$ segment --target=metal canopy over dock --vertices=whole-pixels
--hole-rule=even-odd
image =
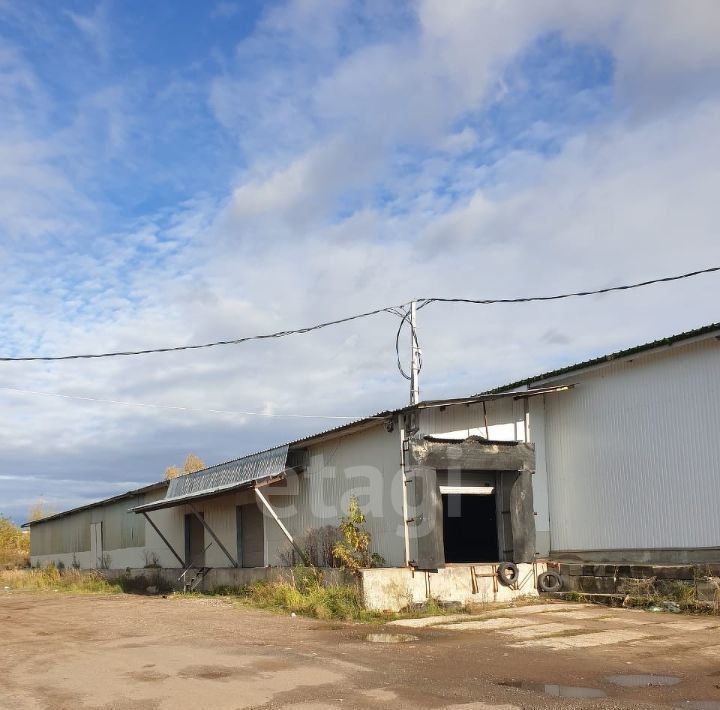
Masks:
[[[292,466],[288,460],[289,445],[285,444],[274,448],[210,467],[194,473],[179,476],[171,480],[165,498],[132,508],[132,512],[139,513],[165,508],[188,504],[195,501],[245,489],[249,489],[270,484],[285,478],[289,472],[301,472],[302,466]],[[293,452],[292,458],[300,462],[297,452]]]

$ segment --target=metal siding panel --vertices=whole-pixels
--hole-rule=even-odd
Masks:
[[[367,522],[366,526],[372,537],[372,550],[383,556],[388,564],[398,567],[404,565],[404,542],[402,508],[402,480],[400,470],[400,447],[398,429],[388,433],[382,423],[373,428],[309,447],[305,472],[282,485],[270,487],[264,490],[271,504],[293,536],[301,536],[310,529],[331,525],[337,525],[341,516],[346,514],[350,496],[356,493],[365,511]],[[289,544],[273,521],[267,521],[265,527],[268,564],[279,564],[278,553]]]
[[[242,567],[262,567],[265,563],[264,529],[268,524],[277,526],[276,522],[270,519],[265,519],[263,512],[258,507],[256,502],[238,507],[240,511],[242,556],[240,563]]]
[[[579,550],[679,548],[711,547],[720,545],[720,481],[718,432],[720,428],[720,348],[714,339],[641,357],[635,361],[618,363],[584,375],[575,373],[571,379],[579,385],[573,390],[545,400],[546,441],[552,547],[554,551]]]
[[[463,404],[429,408],[420,410],[420,429],[419,436],[434,435],[443,435],[460,439],[470,436],[486,436],[482,403],[467,405]],[[514,411],[514,401],[510,398],[487,402],[486,407],[488,426],[488,438],[500,441],[517,440],[517,433],[523,426],[523,416],[516,422]]]
[[[411,559],[418,570],[434,570],[445,566],[445,560],[443,542],[443,505],[434,468],[415,466],[411,468],[409,479],[410,517],[413,521],[409,526]]]
[[[217,499],[210,499],[194,504],[198,511],[204,513],[205,521],[233,557],[237,560],[237,536],[235,507],[237,502],[234,493]],[[210,545],[205,554],[205,564],[211,567],[230,567],[232,564],[219,545],[215,542],[207,531],[203,530],[205,548]],[[185,512],[191,512],[189,507]]]
[[[529,401],[530,413],[529,440],[536,445],[536,469],[533,478],[533,489],[534,507],[536,514],[536,532],[549,534],[550,526],[549,514],[548,481],[546,459],[545,408],[545,397],[533,397]],[[547,396],[551,398],[568,396],[568,392]],[[541,555],[548,555],[549,549],[539,550]]]
[[[75,515],[57,519],[34,525],[31,531],[32,556],[39,555],[58,554],[83,552],[90,550],[90,524],[91,520],[90,511],[84,511]]]

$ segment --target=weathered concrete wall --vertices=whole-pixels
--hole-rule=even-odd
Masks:
[[[691,564],[665,565],[637,564],[594,564],[560,563],[557,570],[563,581],[562,591],[575,591],[591,594],[647,594],[654,590],[661,594],[672,594],[679,586],[692,587],[695,591],[696,598],[700,600],[715,601],[716,586],[708,578],[720,578],[720,563],[695,565]]]
[[[362,571],[362,588],[364,603],[367,609],[386,611],[398,611],[413,604],[421,604],[431,599],[446,603],[457,603],[461,604],[495,602],[507,602],[522,596],[537,596],[537,576],[547,569],[543,563],[519,565],[520,577],[517,588],[505,587],[497,580],[497,565],[488,564],[476,565],[456,565],[433,572],[420,572],[405,568],[376,568]]]
[[[240,589],[256,581],[272,581],[277,580],[292,581],[292,569],[276,567],[241,568],[214,568],[209,572],[198,587],[199,591],[211,592],[223,588]],[[133,579],[143,579],[154,585],[159,581],[163,587],[171,588],[175,590],[183,590],[183,580],[179,579],[183,569],[175,568],[135,568],[127,570],[109,570],[101,572],[105,577],[112,580],[127,576]],[[326,568],[322,570],[324,585],[354,584],[357,580],[344,570]]]
[[[91,551],[83,551],[84,552],[40,555],[32,555],[31,560],[31,565],[45,567],[51,564],[57,565],[61,563],[69,570],[76,562],[80,569],[94,569],[96,565]],[[132,547],[109,550],[104,550],[105,560],[111,568],[122,569],[129,567],[133,568],[142,567],[145,563],[145,547]]]

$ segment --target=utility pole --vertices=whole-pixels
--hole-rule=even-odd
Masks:
[[[411,373],[410,384],[411,388],[410,397],[410,401],[411,405],[415,405],[420,401],[419,382],[420,360],[421,355],[416,334],[416,301],[413,300],[410,305],[410,323],[411,345]]]

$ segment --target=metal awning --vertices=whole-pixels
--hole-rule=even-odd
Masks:
[[[438,400],[426,400],[401,411],[406,411],[415,408],[419,409],[438,408],[461,404],[473,404],[511,398],[515,400],[526,399],[538,396],[566,391],[574,388],[575,384],[568,384],[564,385],[519,390],[514,390],[503,392],[492,392],[475,395],[470,397]]]
[[[244,489],[250,489],[270,484],[284,479],[291,472],[301,472],[301,466],[292,466],[288,460],[289,444],[281,446],[210,467],[194,473],[179,476],[171,480],[165,498],[132,508],[133,512],[138,513],[187,504],[197,500],[218,496]]]

